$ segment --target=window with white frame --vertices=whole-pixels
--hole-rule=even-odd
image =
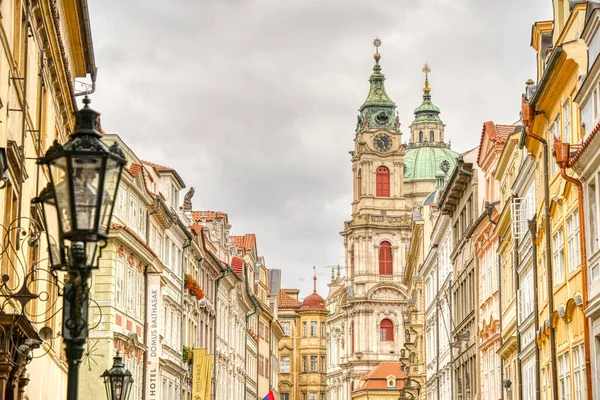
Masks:
[[[573,363],[574,396],[574,400],[582,400],[586,399],[586,388],[585,365],[584,344],[582,344],[577,346],[572,349]]]
[[[127,311],[132,313],[134,312],[135,286],[136,283],[135,278],[135,273],[132,268],[128,268],[127,273],[127,288],[126,307]]]
[[[129,207],[128,222],[130,226],[137,230],[138,224],[139,223],[138,218],[139,210],[138,201],[137,197],[132,194],[130,194],[129,199]]]
[[[535,400],[535,389],[534,385],[535,379],[535,358],[532,358],[524,362],[522,369],[522,373],[523,385],[522,389],[523,391],[523,400]]]
[[[318,322],[314,321],[311,321],[310,326],[310,336],[316,337],[318,334]]]
[[[290,357],[288,356],[282,356],[280,360],[280,373],[290,373]]]
[[[433,291],[432,279],[429,276],[426,281],[425,295],[426,299],[426,306],[428,307],[431,303],[433,295],[432,291]]]
[[[116,215],[122,219],[124,221],[126,221],[127,211],[127,192],[126,188],[121,185],[120,184],[118,191],[118,196],[116,210]]]
[[[524,276],[521,281],[521,287],[519,290],[519,323],[522,323],[533,311],[534,296],[533,283],[533,273],[530,268]]]
[[[559,382],[559,395],[561,400],[570,400],[571,396],[570,377],[570,360],[569,353],[567,352],[558,356]]]
[[[317,372],[318,370],[318,356],[310,356],[310,372]]]
[[[563,107],[563,141],[568,142],[566,143],[571,143],[571,114],[570,99],[567,99],[564,104]]]
[[[567,218],[567,240],[568,262],[568,269],[569,273],[573,272],[581,263],[580,244],[580,240],[579,219],[578,210],[576,210]]]
[[[592,96],[593,108],[593,119],[595,120],[598,116],[599,112],[598,108],[599,104],[598,99],[598,94],[599,90],[598,87],[596,87],[593,92]]]
[[[588,238],[589,236],[588,246],[590,250],[590,255],[597,251],[599,246],[598,235],[598,205],[597,200],[598,196],[597,191],[596,178],[592,177],[587,185],[587,204],[589,211],[589,225]]]
[[[290,326],[290,322],[286,321],[285,322],[281,322],[282,330],[283,328],[284,335],[289,336],[290,336],[291,331]]]
[[[124,263],[122,259],[117,259],[116,263],[116,267],[115,278],[116,278],[115,285],[115,302],[118,307],[122,307],[124,304],[124,280],[125,276],[124,267]]]
[[[136,314],[138,318],[143,318],[144,314],[143,303],[145,302],[143,301],[144,295],[144,280],[143,276],[139,272],[137,275],[136,302]]]
[[[563,231],[561,227],[554,235],[553,238],[553,248],[554,278],[554,287],[562,283],[563,283],[565,274],[564,267],[565,267],[564,244]]]
[[[560,138],[560,112],[556,118],[550,129],[549,136],[551,143],[553,144],[556,138]],[[549,176],[551,180],[557,173],[557,163],[556,165],[555,157],[551,154],[548,161],[549,163]]]

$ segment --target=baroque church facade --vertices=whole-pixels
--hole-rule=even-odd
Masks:
[[[385,79],[380,63],[381,57],[377,50],[374,56],[375,64],[369,80],[370,86],[367,98],[360,108],[354,139],[354,148],[351,154],[353,184],[352,215],[341,233],[344,241],[345,257],[345,276],[332,277],[326,303],[329,313],[327,320],[328,360],[327,376],[328,398],[332,400],[350,399],[362,376],[370,373],[382,362],[397,361],[406,350],[404,346],[405,330],[403,312],[412,303],[403,279],[414,213],[418,213],[422,204],[434,197],[455,165],[457,155],[444,140],[444,125],[439,116],[441,110],[431,102],[431,89],[426,75],[422,104],[415,109],[415,118],[410,127],[410,140],[404,144],[395,104],[387,94],[384,83]],[[423,71],[427,74],[430,70],[426,65]],[[374,43],[378,47],[381,43],[377,38]]]

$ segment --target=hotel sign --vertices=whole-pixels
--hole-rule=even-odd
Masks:
[[[160,304],[161,300],[160,289],[160,274],[148,274],[147,282],[148,284],[148,295],[146,304],[147,308],[147,314],[148,318],[146,331],[148,336],[147,341],[147,362],[146,375],[147,389],[146,387],[147,400],[158,400],[161,398],[159,384],[159,357],[161,352],[160,343]]]

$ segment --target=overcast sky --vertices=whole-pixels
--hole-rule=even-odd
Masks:
[[[351,211],[351,172],[350,155],[358,108],[366,98],[374,51],[372,43],[375,36],[382,38],[381,63],[389,96],[396,102],[406,142],[414,108],[421,103],[424,62],[429,62],[433,102],[441,108],[447,138],[457,152],[477,146],[483,121],[510,124],[519,119],[520,97],[527,79],[536,79],[534,53],[529,44],[532,23],[552,18],[551,0],[385,0],[294,0],[100,0],[90,2],[92,28],[98,73],[97,90],[92,99],[94,108],[102,113],[103,130],[120,135],[141,158],[173,167],[196,192],[193,201],[196,210],[218,210],[228,213],[233,234],[256,233],[259,253],[265,257],[268,268],[282,268],[283,287],[300,287],[302,298],[312,291],[312,266],[317,265],[320,293],[325,297],[331,271],[324,267],[342,263],[343,243],[339,234]]]

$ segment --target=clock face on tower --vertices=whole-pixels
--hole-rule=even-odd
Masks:
[[[374,137],[373,142],[376,149],[382,152],[386,152],[386,151],[390,150],[392,144],[392,140],[390,136],[388,134],[384,133],[379,133]]]

